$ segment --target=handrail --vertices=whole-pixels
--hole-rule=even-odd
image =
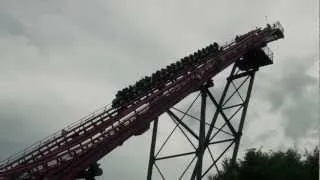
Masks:
[[[105,105],[89,114],[70,124],[65,128],[61,130],[59,130],[36,142],[32,144],[26,148],[12,155],[7,158],[0,161],[0,168],[3,167],[21,157],[23,157],[30,152],[35,149],[37,149],[43,145],[44,143],[62,136],[61,135],[62,130],[66,130],[67,131],[77,126],[85,124],[90,120],[90,118],[105,112],[111,111],[112,109],[110,106],[110,104],[107,105]]]

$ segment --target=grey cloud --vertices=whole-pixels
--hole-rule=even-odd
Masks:
[[[278,77],[273,77],[276,79],[273,81],[272,88],[267,91],[268,97],[271,102],[273,106],[271,110],[279,110],[285,101],[285,100],[290,99],[299,98],[303,96],[309,96],[305,94],[308,87],[315,85],[316,81],[316,79],[307,74],[307,71],[310,66],[314,64],[314,63],[315,62],[305,59],[309,57],[303,57],[297,61],[291,61],[291,65],[284,68],[283,67],[282,76]],[[304,67],[296,64],[300,63],[298,61],[303,61],[305,65],[306,64],[309,65]]]
[[[311,97],[302,97],[300,100],[296,102],[298,104],[294,104],[287,106],[289,107],[284,108],[284,114],[287,119],[287,124],[285,129],[287,135],[294,138],[294,139],[298,139],[303,137],[307,134],[309,130],[313,130],[318,128],[317,124],[318,126],[319,117],[317,113],[318,109],[318,105],[314,98],[315,96]]]
[[[314,63],[313,59],[307,59],[310,57],[303,57],[300,59],[290,59],[291,64],[284,68],[282,72],[282,76],[276,77],[272,82],[272,86],[266,92],[266,100],[272,104],[270,111],[272,112],[276,111],[280,111],[283,115],[286,120],[286,126],[285,131],[288,136],[296,139],[302,137],[306,134],[308,130],[315,128],[314,125],[318,122],[317,111],[318,104],[317,99],[318,95],[315,90],[317,82],[315,78],[307,74],[307,72]],[[303,65],[299,65],[302,60]],[[310,92],[310,88],[312,89]]]
[[[0,12],[0,22],[2,22],[2,26],[0,28],[0,35],[3,36],[11,34],[12,35],[18,35],[23,33],[24,29],[23,25],[17,19],[11,15],[5,12]]]

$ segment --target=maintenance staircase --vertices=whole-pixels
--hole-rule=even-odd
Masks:
[[[199,88],[217,74],[239,59],[248,51],[254,49],[259,49],[266,47],[267,43],[283,38],[283,29],[280,23],[278,22],[270,26],[255,29],[242,36],[240,40],[233,41],[222,47],[222,51],[217,55],[209,55],[201,64],[194,67],[191,66],[187,69],[174,81],[166,83],[164,87],[160,89],[153,89],[136,101],[116,109],[106,106],[76,122],[18,153],[0,162],[0,180],[9,179],[73,179],[82,171],[116,148],[133,135],[140,135],[149,129],[151,122],[171,107]]]

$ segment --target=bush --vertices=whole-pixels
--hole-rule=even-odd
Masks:
[[[208,180],[318,180],[319,176],[319,150],[320,149],[316,148],[312,153],[306,152],[303,156],[295,150],[290,149],[285,152],[277,151],[279,152],[271,152],[267,153],[260,150],[251,149],[247,151],[243,159],[237,162],[232,169],[230,160],[225,160],[223,163],[223,168],[220,174],[210,176]]]

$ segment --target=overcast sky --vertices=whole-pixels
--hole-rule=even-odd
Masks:
[[[87,114],[99,107],[111,102],[117,90],[131,84],[140,78],[186,55],[215,41],[222,43],[253,29],[257,26],[265,26],[266,22],[280,21],[285,29],[285,39],[277,41],[268,46],[274,51],[274,64],[264,68],[257,74],[241,145],[241,151],[250,148],[261,148],[268,150],[284,149],[291,147],[312,149],[318,142],[319,113],[318,65],[319,3],[315,0],[271,0],[267,1],[257,0],[210,0],[198,1],[182,0],[172,1],[166,0],[158,1],[138,0],[132,1],[98,0],[94,1],[78,0],[0,0],[0,160],[42,138]],[[101,179],[145,179],[150,137],[150,131],[141,136],[132,138],[101,161],[105,174]],[[180,146],[185,142],[176,142]]]

